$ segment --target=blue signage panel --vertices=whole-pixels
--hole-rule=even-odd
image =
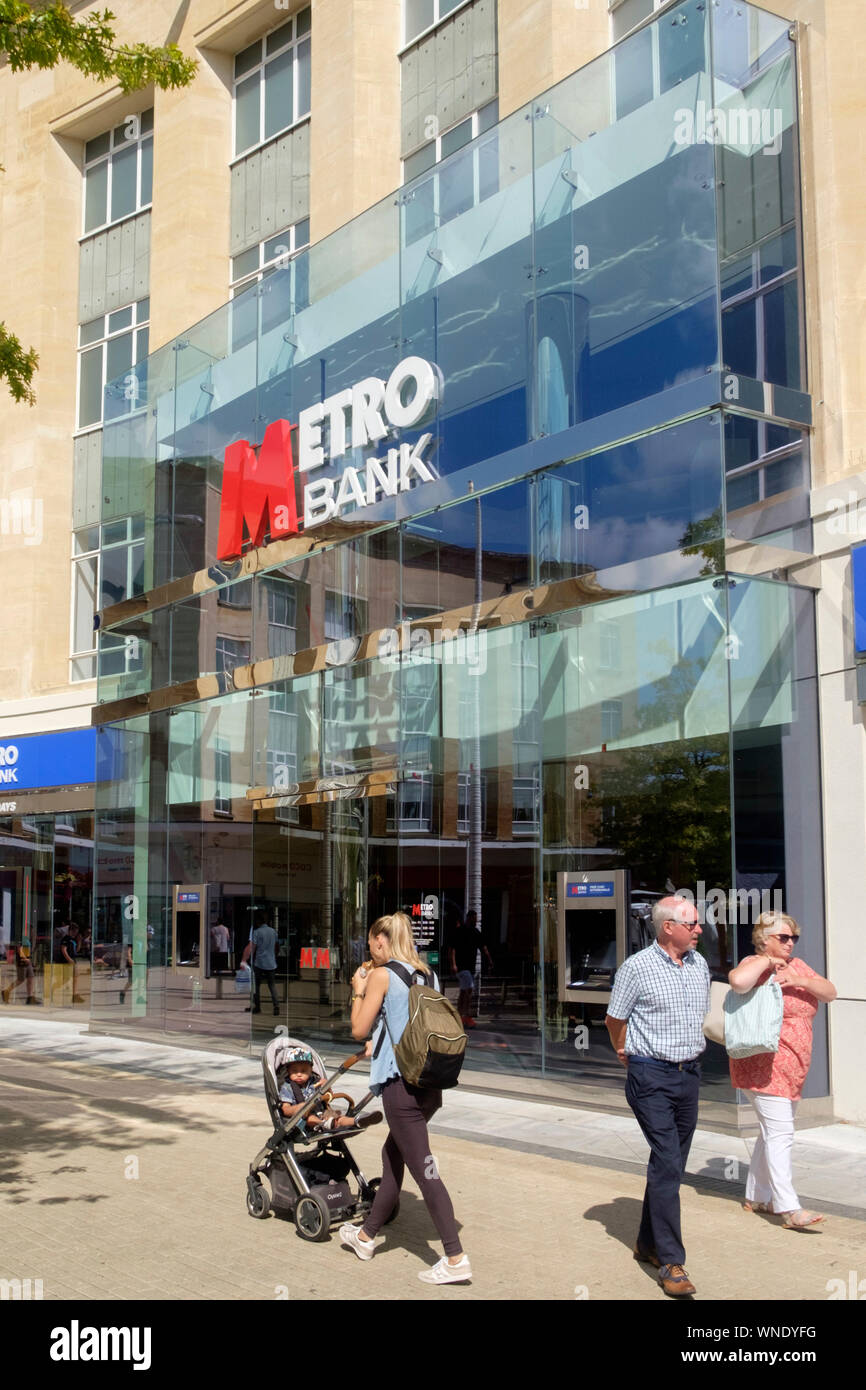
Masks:
[[[608,897],[614,895],[614,881],[602,881],[589,883],[572,883],[567,885],[567,897]]]
[[[197,892],[179,892],[177,896],[178,903],[200,903],[200,894]]]
[[[96,731],[92,728],[12,738],[0,735],[0,788],[13,787],[19,790],[91,784],[95,781],[96,747]]]
[[[851,547],[855,632],[855,653],[857,657],[866,657],[866,544]]]

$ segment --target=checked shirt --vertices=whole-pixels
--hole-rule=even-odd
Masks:
[[[706,1043],[703,1033],[703,1020],[709,1008],[710,974],[705,960],[694,950],[687,952],[680,967],[656,942],[647,948],[626,959],[616,973],[608,1012],[611,1017],[628,1021],[625,1050],[628,1055],[644,1056],[674,1062],[692,1060],[704,1051]]]

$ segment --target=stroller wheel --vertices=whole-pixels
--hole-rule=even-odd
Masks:
[[[383,1224],[390,1224],[396,1219],[399,1214],[400,1206],[400,1199],[398,1197],[391,1212]],[[369,1187],[373,1193],[377,1190],[381,1182],[381,1176],[370,1180]]]
[[[246,1201],[248,1213],[254,1218],[263,1219],[268,1216],[271,1204],[270,1195],[262,1183],[249,1180],[247,1187],[247,1197]]]
[[[325,1241],[329,1238],[330,1213],[323,1199],[314,1194],[300,1196],[295,1207],[294,1215],[297,1232],[305,1240],[315,1242]]]

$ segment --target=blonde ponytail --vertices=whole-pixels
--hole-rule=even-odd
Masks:
[[[389,942],[391,957],[405,963],[427,975],[431,974],[430,967],[423,962],[415,949],[410,919],[402,911],[378,918],[370,928],[370,935],[384,935]]]

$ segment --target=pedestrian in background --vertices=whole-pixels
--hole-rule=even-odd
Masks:
[[[746,1187],[745,1209],[780,1214],[787,1229],[802,1230],[824,1221],[821,1216],[801,1208],[793,1183],[792,1160],[795,1114],[811,1059],[813,1021],[819,1002],[832,1002],[838,995],[834,985],[792,954],[801,931],[795,920],[784,913],[771,911],[760,914],[751,935],[756,954],[746,957],[728,975],[733,992],[743,994],[774,979],[782,989],[783,1014],[778,1051],[729,1060],[732,1086],[746,1091],[757,1113],[759,1132],[752,1155]]]
[[[450,939],[450,964],[452,972],[457,976],[459,990],[457,1008],[464,1027],[476,1027],[476,1021],[471,1012],[478,967],[478,953],[482,952],[491,970],[493,965],[492,959],[477,924],[477,913],[470,909],[463,924],[459,919]]]
[[[656,942],[622,962],[615,977],[606,1023],[614,1050],[627,1070],[626,1097],[651,1149],[641,1221],[633,1257],[658,1269],[658,1284],[672,1297],[689,1296],[696,1291],[685,1270],[685,1251],[682,1238],[679,1191],[697,1121],[701,1070],[699,1059],[704,1050],[703,1020],[709,1008],[710,972],[696,948],[702,932],[697,912],[691,900],[673,896],[659,900],[651,909]]]
[[[279,1014],[279,1002],[275,982],[277,964],[276,959],[277,935],[274,929],[269,925],[265,916],[262,914],[257,917],[250,943],[250,957],[254,978],[254,989],[252,1003],[246,1010],[256,1014],[261,1012],[260,997],[262,983],[267,982],[270,992],[275,1016]]]

